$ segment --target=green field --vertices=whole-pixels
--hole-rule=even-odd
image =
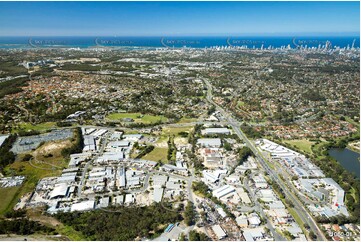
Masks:
[[[64,145],[68,145],[60,147],[54,147],[51,151],[54,157],[48,157],[46,158],[38,154],[36,157],[41,161],[49,163],[47,164],[38,163],[34,161],[28,162],[22,161],[23,155],[18,155],[17,160],[13,164],[9,165],[5,168],[5,173],[11,175],[22,175],[26,177],[26,179],[24,183],[14,191],[10,194],[11,191],[7,191],[10,193],[6,197],[7,200],[5,202],[0,199],[0,207],[3,206],[6,210],[10,208],[14,207],[20,198],[25,194],[33,191],[36,185],[39,180],[45,177],[55,176],[59,176],[62,171],[62,167],[66,167],[67,161],[61,156],[61,151],[64,147],[68,147],[71,143],[68,141],[63,141]],[[59,144],[59,142],[51,142],[45,144],[37,149],[37,150],[31,153],[34,157],[36,152],[50,146],[47,145]],[[59,168],[55,167],[54,169],[48,164],[52,164],[61,167]],[[0,194],[4,194],[3,193],[0,189]]]
[[[162,135],[169,136],[169,135],[173,135],[178,136],[178,133],[183,132],[190,132],[193,127],[194,126],[185,126],[183,127],[166,127],[162,129]]]
[[[155,147],[153,151],[152,151],[148,154],[143,157],[142,159],[154,161],[158,161],[161,160],[163,162],[167,162],[167,156],[168,148],[165,148]]]
[[[197,118],[188,118],[184,117],[180,119],[178,123],[187,123],[196,122],[197,120]]]
[[[12,193],[7,196],[8,201],[6,207],[8,209],[14,207],[20,198],[25,194],[33,191],[36,186],[37,182],[41,179],[45,177],[55,176],[59,176],[61,174],[61,170],[51,170],[39,169],[32,166],[27,162],[17,161],[16,162],[5,168],[7,173],[12,173],[11,170],[15,171],[16,175],[24,175],[26,178],[25,182]],[[3,202],[0,198],[0,206],[2,206]],[[3,194],[2,190],[0,190],[0,194]]]
[[[12,130],[15,132],[19,130],[26,130],[24,131],[32,130],[39,131],[39,132],[48,130],[56,127],[56,123],[54,122],[44,122],[46,123],[42,123],[34,125],[30,123],[19,123],[19,128]]]
[[[291,140],[283,141],[286,143],[292,146],[295,146],[300,150],[306,153],[312,154],[311,146],[316,142],[313,142],[306,139],[301,139],[303,140]]]
[[[146,115],[144,115],[140,113],[112,113],[107,116],[108,119],[112,121],[122,121],[122,119],[126,118],[130,118],[134,120],[134,122],[138,123],[142,123],[147,124],[159,122],[159,121],[164,122],[168,121],[168,119],[166,117],[157,115],[158,116],[150,115],[144,114]]]
[[[184,132],[189,132],[192,130],[193,126],[186,126],[182,127],[165,127],[162,129],[162,133],[159,138],[158,137],[157,143],[161,143],[165,141],[168,141],[169,137],[170,136],[174,135],[176,137],[182,137],[177,133]]]
[[[17,187],[0,188],[0,195],[1,193],[0,200],[0,214],[2,214],[9,209],[13,199],[20,188],[19,186],[15,186]]]

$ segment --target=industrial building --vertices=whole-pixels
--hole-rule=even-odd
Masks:
[[[201,147],[213,148],[217,148],[221,147],[221,139],[217,138],[205,138],[203,139],[198,139],[197,141],[197,145],[199,145]]]
[[[213,230],[218,239],[219,240],[220,240],[224,239],[227,235],[220,225],[217,224],[217,225],[212,226],[212,230]]]
[[[201,131],[202,135],[208,135],[221,134],[228,135],[232,132],[227,128],[207,128]]]
[[[161,202],[163,195],[164,189],[159,187],[155,187],[154,190],[153,197],[153,201],[156,202]]]
[[[223,186],[217,189],[212,192],[213,196],[219,199],[233,192],[235,192],[235,188],[234,187],[229,185],[224,185],[226,186]]]
[[[95,208],[95,201],[93,200],[88,200],[90,201],[85,201],[77,203],[72,204],[71,208],[71,212],[78,211],[84,211],[91,210]]]

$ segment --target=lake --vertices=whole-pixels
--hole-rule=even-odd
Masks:
[[[329,150],[329,155],[338,161],[344,168],[352,173],[354,173],[359,179],[360,177],[360,159],[359,161],[360,154],[349,149],[345,148],[343,149],[333,148]]]

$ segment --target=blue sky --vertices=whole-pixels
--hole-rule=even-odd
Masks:
[[[350,35],[359,34],[360,11],[359,2],[0,2],[0,36],[140,36],[183,35],[264,35],[310,34],[319,35],[325,34]]]

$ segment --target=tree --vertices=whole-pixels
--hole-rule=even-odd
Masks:
[[[223,148],[227,151],[231,151],[232,149],[231,145],[227,142],[224,142]]]
[[[317,238],[316,234],[312,231],[311,232],[310,230],[309,235],[312,240],[316,240]]]
[[[195,215],[194,206],[192,202],[188,202],[186,208],[185,207],[184,217],[184,221],[188,227],[189,226],[196,224],[195,223]]]
[[[204,233],[195,231],[196,230],[193,230],[189,232],[189,241],[208,241],[210,240]]]

